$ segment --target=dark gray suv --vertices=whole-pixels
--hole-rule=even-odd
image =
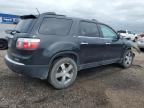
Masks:
[[[83,69],[95,67],[97,66],[110,64],[114,63],[118,63],[125,68],[130,67],[133,61],[134,55],[131,49],[131,45],[125,40],[121,39],[117,33],[109,26],[99,22],[95,20],[90,20],[77,18],[73,18],[62,15],[60,15],[53,13],[49,12],[38,15],[29,15],[21,16],[21,20],[18,24],[14,30],[9,30],[6,32],[10,35],[7,37],[8,41],[8,50],[5,59],[6,63],[11,70],[17,73],[41,79],[47,79],[50,84],[57,89],[62,89],[72,85],[76,78],[77,72]]]

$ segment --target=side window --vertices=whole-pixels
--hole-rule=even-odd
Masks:
[[[117,34],[109,27],[105,25],[100,25],[102,33],[104,37],[104,38],[108,38],[112,39],[117,38]]]
[[[69,32],[72,24],[72,20],[68,19],[60,18],[44,18],[41,25],[39,29],[39,33],[49,35],[67,35]]]
[[[91,22],[82,21],[81,23],[80,21],[79,35],[82,36],[96,37],[99,37],[99,33],[98,28],[96,24]]]

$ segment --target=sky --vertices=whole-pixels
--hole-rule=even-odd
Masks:
[[[126,30],[126,29],[137,33],[144,32],[144,0],[0,0],[0,13],[5,13],[21,15],[28,14],[37,14],[36,8],[38,8],[40,12],[40,13],[47,12],[54,12],[72,17],[77,17],[91,19],[96,19],[100,22],[106,23],[107,24],[114,28],[116,30]]]

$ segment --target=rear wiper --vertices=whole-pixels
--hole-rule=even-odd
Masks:
[[[4,32],[8,34],[15,35],[17,33],[22,33],[20,31],[16,30],[7,30]]]

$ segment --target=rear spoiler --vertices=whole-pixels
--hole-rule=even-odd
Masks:
[[[20,16],[21,19],[34,19],[38,17],[35,15],[23,15],[25,16]]]

